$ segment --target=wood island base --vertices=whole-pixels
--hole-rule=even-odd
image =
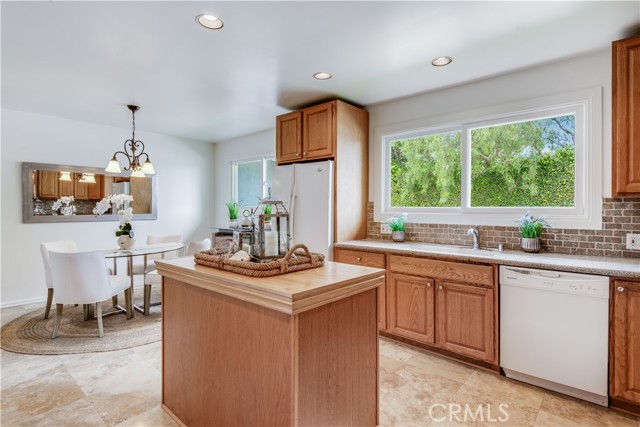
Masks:
[[[366,268],[364,277],[354,277],[324,289],[312,287],[332,297],[323,302],[320,293],[310,294],[291,293],[291,314],[214,291],[215,285],[208,289],[203,280],[177,279],[175,273],[164,272],[163,288],[163,406],[185,426],[301,426],[306,425],[375,426],[378,422],[378,368],[377,287],[383,282],[384,274],[381,270]],[[332,278],[345,264],[326,263],[330,265],[314,270],[316,275],[326,273]],[[287,281],[298,279],[302,285],[310,276],[308,271],[288,274]],[[221,275],[223,283],[232,273],[207,270],[210,275]],[[264,281],[238,276],[235,280]],[[305,299],[314,304],[301,303]]]

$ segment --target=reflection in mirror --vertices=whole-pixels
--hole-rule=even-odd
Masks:
[[[113,207],[103,215],[95,216],[93,210],[98,202],[109,194],[128,194],[134,196],[131,204],[134,214],[133,220],[157,219],[157,202],[156,177],[132,177],[105,173],[103,169],[86,167],[32,163],[25,163],[23,165],[23,222],[65,222],[88,221],[117,221],[118,217]]]

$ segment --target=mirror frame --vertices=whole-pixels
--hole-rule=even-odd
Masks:
[[[106,214],[98,216],[92,215],[33,215],[33,195],[34,184],[32,179],[34,171],[39,170],[55,171],[64,170],[68,170],[79,173],[88,173],[101,174],[107,176],[116,176],[125,177],[125,174],[115,174],[106,172],[103,168],[36,163],[22,162],[22,199],[23,223],[57,223],[119,221],[117,214]],[[133,214],[133,221],[144,220],[153,220],[157,219],[157,173],[150,177],[152,180],[152,199],[151,206],[153,211],[149,214]]]

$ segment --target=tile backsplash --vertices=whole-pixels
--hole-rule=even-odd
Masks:
[[[626,233],[640,233],[640,197],[625,197],[621,198],[603,198],[603,230],[595,230],[549,228],[544,230],[541,237],[542,251],[584,255],[640,258],[640,251],[626,250]],[[471,245],[471,237],[465,234],[472,225],[406,223],[406,240],[413,241],[458,245]],[[494,226],[484,226],[479,226],[481,246],[495,248],[501,242],[506,249],[520,250],[520,233],[518,227]],[[367,238],[377,240],[391,240],[391,236],[380,234],[380,222],[374,222],[374,203],[368,202]]]

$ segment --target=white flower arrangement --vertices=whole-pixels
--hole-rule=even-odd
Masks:
[[[133,196],[126,194],[116,194],[114,195],[109,195],[98,202],[93,210],[94,215],[98,216],[103,214],[109,210],[113,204],[116,206],[118,215],[120,222],[119,230],[115,233],[118,237],[122,235],[127,235],[133,238],[134,234],[130,221],[131,222],[133,215],[133,208],[129,207],[125,208],[125,204],[133,201]]]
[[[51,209],[52,213],[56,213],[60,209],[62,208],[62,215],[73,215],[76,211],[76,207],[71,205],[74,201],[74,196],[63,196],[56,200],[52,205]]]

